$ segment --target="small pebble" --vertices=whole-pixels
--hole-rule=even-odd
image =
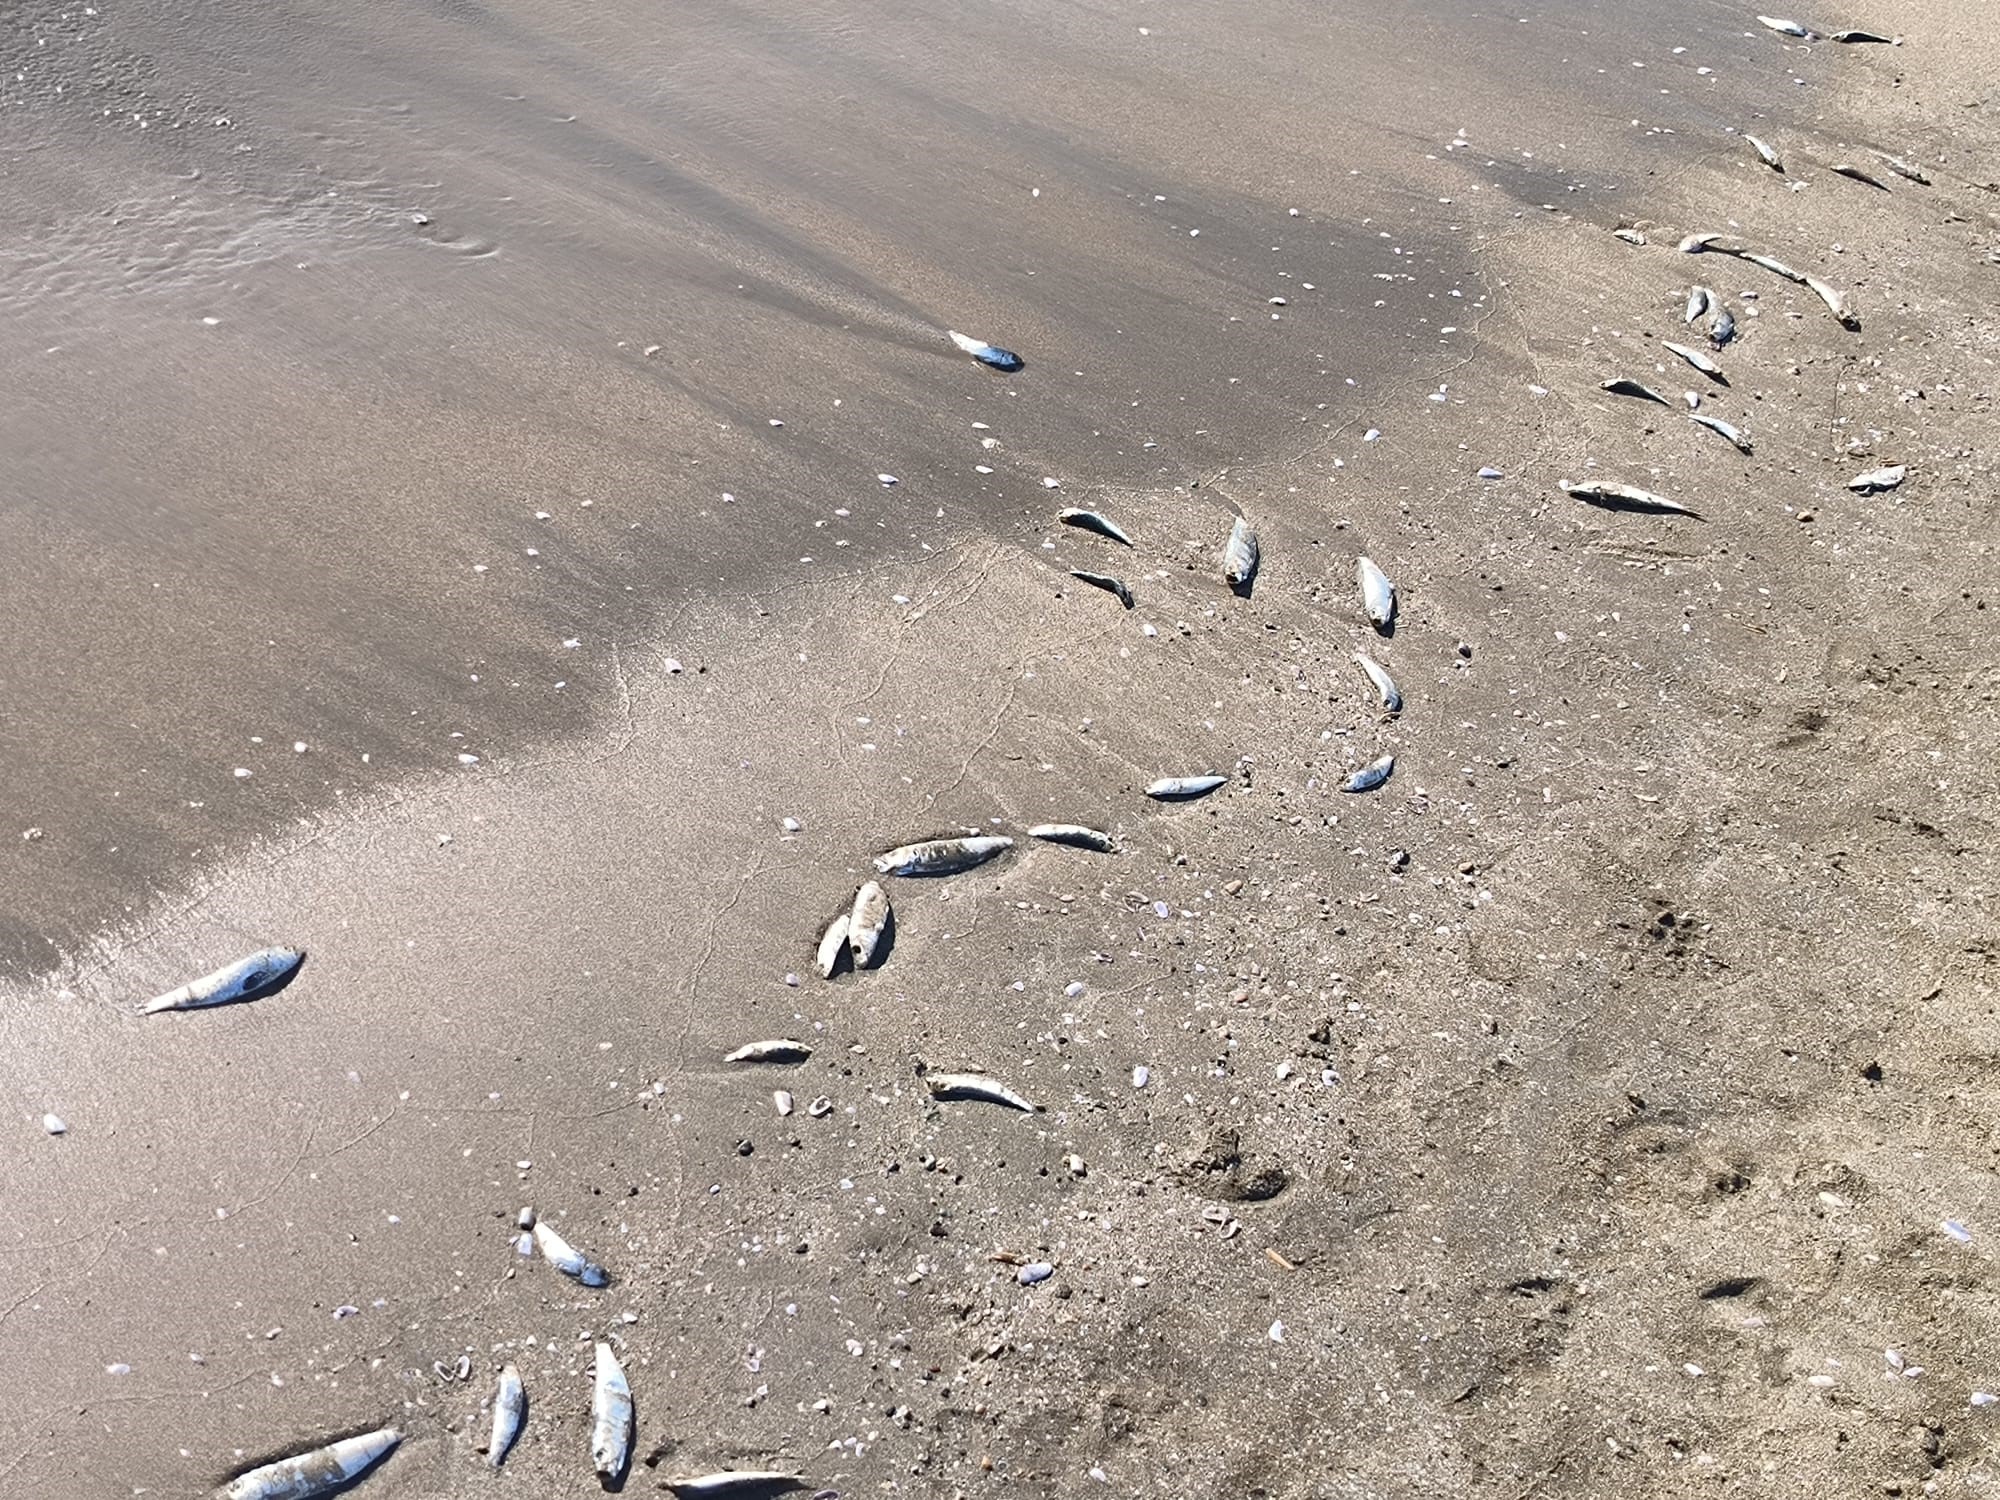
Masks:
[[[1018,1284],[1026,1287],[1046,1280],[1054,1274],[1054,1266],[1048,1262],[1036,1261],[1021,1266],[1016,1277]]]
[[[45,1113],[42,1119],[43,1128],[50,1136],[59,1136],[67,1133],[68,1127],[65,1121],[55,1113]]]
[[[1132,1086],[1136,1089],[1144,1089],[1150,1081],[1150,1069],[1144,1064],[1133,1067],[1131,1078]]]

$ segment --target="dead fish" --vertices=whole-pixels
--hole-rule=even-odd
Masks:
[[[1118,577],[1082,570],[1070,570],[1070,576],[1093,586],[1107,591],[1116,596],[1124,607],[1129,610],[1135,606],[1134,597],[1126,584]]]
[[[525,1413],[525,1391],[518,1368],[509,1362],[500,1373],[493,1400],[491,1437],[486,1453],[486,1464],[496,1469],[501,1467],[507,1454],[518,1437]]]
[[[1699,519],[1698,513],[1670,499],[1638,488],[1620,483],[1597,481],[1578,483],[1562,480],[1559,486],[1573,497],[1606,509],[1681,515]]]
[[[1364,653],[1356,652],[1353,659],[1363,670],[1378,694],[1382,708],[1389,714],[1399,714],[1403,705],[1399,690],[1387,670]]]
[[[949,338],[962,350],[980,362],[994,369],[1008,373],[1017,371],[1024,367],[1025,362],[1017,353],[947,329]]]
[[[1600,388],[1610,393],[1654,401],[1664,405],[1670,404],[1665,397],[1652,389],[1634,380],[1621,377],[1602,382]]]
[[[1386,632],[1393,624],[1397,604],[1395,588],[1380,568],[1368,556],[1361,556],[1357,563],[1357,580],[1366,617],[1377,630]]]
[[[592,1460],[596,1471],[607,1480],[615,1481],[626,1469],[633,1426],[633,1402],[628,1380],[609,1344],[599,1340],[595,1347],[596,1359],[593,1398]]]
[[[1258,568],[1260,551],[1257,538],[1244,517],[1238,516],[1234,521],[1223,551],[1222,562],[1224,580],[1233,588],[1241,588],[1253,578]]]
[[[932,876],[956,873],[986,862],[1013,846],[1013,839],[1005,836],[973,836],[930,840],[899,847],[877,857],[873,862],[878,872],[907,876]]]
[[[1864,169],[1854,164],[1846,162],[1840,162],[1832,165],[1830,169],[1836,173],[1870,186],[1886,193],[1891,191],[1885,183]]]
[[[1028,836],[1050,842],[1106,853],[1117,852],[1117,845],[1109,834],[1083,825],[1063,824],[1043,824],[1028,828]]]
[[[1187,800],[1205,795],[1223,786],[1228,778],[1221,775],[1195,775],[1197,776],[1168,777],[1155,780],[1145,788],[1145,795],[1159,800]]]
[[[813,1049],[807,1044],[791,1038],[774,1038],[749,1043],[727,1054],[722,1060],[726,1063],[763,1063],[792,1064],[801,1063],[809,1059]]]
[[[385,1428],[342,1439],[312,1451],[250,1470],[231,1481],[224,1490],[225,1500],[306,1500],[346,1485],[399,1445],[402,1435],[396,1428]]]
[[[1696,284],[1690,288],[1684,319],[1685,323],[1691,325],[1708,312],[1714,301],[1714,294],[1705,287]]]
[[[608,1285],[610,1279],[607,1271],[572,1246],[546,1222],[537,1220],[532,1232],[537,1247],[555,1269],[589,1287],[600,1288]]]
[[[1749,456],[1753,451],[1752,442],[1741,431],[1725,421],[1711,416],[1690,412],[1689,420],[1717,433],[1734,445],[1742,453]]]
[[[823,934],[816,951],[815,968],[823,979],[831,979],[837,971],[844,955],[849,949],[851,915],[843,912],[831,921]]]
[[[1848,29],[1832,33],[1830,39],[1837,43],[1855,44],[1871,43],[1895,45],[1895,38],[1857,29]]]
[[[890,898],[878,881],[870,880],[859,887],[848,922],[847,937],[857,971],[868,968],[875,960],[881,940],[892,918]]]
[[[1781,159],[1776,150],[1759,137],[1745,133],[1743,139],[1750,144],[1764,163],[1780,174],[1785,170]]]
[[[148,1001],[142,1008],[143,1013],[202,1008],[258,998],[292,976],[307,956],[303,950],[273,947],[260,950],[234,963]]]
[[[1846,486],[1853,491],[1866,494],[1890,490],[1899,486],[1906,478],[1907,468],[1903,465],[1893,465],[1862,474],[1848,481]]]
[[[1806,284],[1807,276],[1773,257],[1747,251],[1726,252],[1736,254],[1742,259],[1798,284]]]
[[[1718,232],[1702,232],[1688,234],[1678,244],[1677,248],[1681,253],[1696,254],[1719,247],[1717,243],[1730,237]]]
[[[1726,307],[1721,307],[1718,311],[1709,328],[1709,339],[1718,348],[1725,347],[1732,341],[1736,333],[1736,320]]]
[[[1340,791],[1350,793],[1362,793],[1378,788],[1388,780],[1394,769],[1395,761],[1393,754],[1385,754],[1348,776],[1340,785]]]
[[[1662,347],[1681,358],[1697,370],[1724,385],[1729,384],[1720,366],[1700,351],[1671,341],[1662,340]]]
[[[1857,330],[1861,327],[1859,318],[1853,313],[1844,293],[1816,277],[1808,275],[1804,279],[1805,284],[1819,297],[1839,323],[1851,330]]]
[[[799,1476],[775,1471],[725,1471],[708,1475],[664,1481],[666,1489],[689,1500],[723,1500],[743,1494],[773,1495],[805,1486]]]
[[[985,1075],[948,1073],[927,1075],[925,1082],[934,1099],[994,1103],[1032,1114],[1038,1108],[1016,1092]]]
[[[1628,227],[1619,227],[1612,231],[1615,237],[1635,246],[1647,246],[1648,240],[1644,233],[1636,229]]]
[[[1097,534],[1130,547],[1134,545],[1132,539],[1116,524],[1098,512],[1069,506],[1059,511],[1057,518],[1061,523]]]
[[[1818,40],[1820,34],[1796,21],[1782,18],[1760,15],[1755,18],[1765,27],[1779,33],[1807,40]]]
[[[1877,157],[1893,172],[1909,181],[1928,186],[1932,181],[1923,170],[1899,157],[1888,153],[1877,151]]]

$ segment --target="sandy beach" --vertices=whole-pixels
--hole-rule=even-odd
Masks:
[[[793,7],[770,4],[33,4],[0,19],[9,226],[0,232],[0,626],[0,1077],[7,1202],[0,1246],[0,1496],[208,1495],[254,1464],[384,1425],[403,1436],[355,1495],[590,1494],[593,1345],[615,1349],[634,1392],[628,1495],[729,1468],[797,1474],[803,1494],[1632,1497],[1970,1494],[2000,1489],[1996,1195],[1994,459],[2000,216],[1991,26],[1975,5],[1896,0],[1797,20],[1896,40],[1790,36],[1729,5],[1573,0],[1510,14],[1450,3]],[[242,1004],[142,1015],[145,1000],[274,943],[308,955],[283,992]],[[814,946],[872,877],[895,909],[874,965],[821,979]],[[1000,858],[944,878],[878,875],[873,856],[916,839],[1011,836]],[[594,1289],[517,1248],[524,1205],[611,1273]],[[498,1474],[484,1461],[495,1377],[521,1372],[526,1422]],[[1037,1107],[933,1099],[927,1079],[983,1072]],[[1228,586],[1222,546],[1240,516],[1261,544],[1254,581]],[[1394,582],[1393,627],[1364,616],[1360,558]],[[1029,838],[1047,822],[1108,832],[1108,854]],[[1004,374],[953,347],[952,328],[1021,353]],[[1147,796],[1157,778],[1210,774],[1221,787],[1185,802]],[[804,1061],[725,1063],[746,1042],[807,1045]],[[1057,521],[1064,506],[1107,516],[1132,545]],[[1355,655],[1394,678],[1393,713]]]

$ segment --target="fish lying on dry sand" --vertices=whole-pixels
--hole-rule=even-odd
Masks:
[[[1662,340],[1662,347],[1682,359],[1696,369],[1722,385],[1729,384],[1720,366],[1702,352],[1675,342]]]
[[[1560,487],[1573,497],[1605,509],[1638,511],[1685,516],[1700,519],[1697,512],[1666,497],[1625,484],[1605,481],[1573,482],[1561,479]]]
[[[1083,570],[1072,569],[1069,576],[1115,595],[1126,610],[1135,607],[1135,598],[1129,586],[1119,577]]]
[[[1362,669],[1378,693],[1381,705],[1385,712],[1392,714],[1400,714],[1403,704],[1399,689],[1386,669],[1364,653],[1356,652],[1353,659]]]
[[[1743,138],[1751,145],[1763,162],[1774,170],[1782,174],[1785,171],[1782,160],[1776,150],[1760,138],[1746,133]]]
[[[1907,474],[1907,467],[1903,465],[1893,465],[1867,472],[1851,479],[1846,483],[1849,489],[1858,493],[1875,493],[1890,490],[1900,486]]]
[[[1387,632],[1393,625],[1396,613],[1397,601],[1395,588],[1382,569],[1367,556],[1361,556],[1357,563],[1357,580],[1365,615],[1378,632]]]
[[[525,1390],[518,1368],[509,1362],[500,1373],[493,1400],[491,1435],[486,1454],[487,1465],[499,1469],[518,1436],[525,1413]]]
[[[791,1038],[772,1038],[749,1043],[726,1054],[723,1061],[727,1063],[761,1063],[794,1064],[809,1060],[813,1050],[809,1045]]]
[[[1653,401],[1663,405],[1670,405],[1666,397],[1649,387],[1629,378],[1620,377],[1602,382],[1600,388],[1609,393]]]
[[[984,1075],[946,1073],[928,1075],[924,1081],[934,1099],[995,1103],[1027,1113],[1036,1113],[1036,1106],[1008,1087]]]
[[[610,1278],[605,1268],[574,1248],[548,1224],[538,1219],[532,1231],[537,1248],[555,1269],[589,1287],[598,1288],[608,1285]]]
[[[1715,432],[1727,440],[1746,456],[1754,452],[1750,439],[1738,429],[1725,421],[1705,414],[1689,412],[1689,420]]]
[[[1057,518],[1062,524],[1091,532],[1130,547],[1135,545],[1131,537],[1116,524],[1098,512],[1074,507],[1059,510]]]
[[[607,1481],[616,1482],[627,1468],[634,1415],[632,1395],[626,1375],[608,1343],[600,1341],[595,1344],[595,1360],[591,1454],[595,1470]]]
[[[1340,785],[1340,791],[1350,793],[1361,793],[1376,789],[1386,782],[1394,771],[1395,757],[1391,754],[1385,754],[1351,774]]]
[[[1145,795],[1159,800],[1184,800],[1203,796],[1221,787],[1228,779],[1220,775],[1196,775],[1159,778],[1145,787]]]
[[[1028,836],[1041,840],[1104,853],[1116,852],[1117,845],[1109,834],[1087,826],[1070,824],[1041,824],[1027,829]]]
[[[1234,521],[1223,551],[1222,562],[1224,580],[1233,588],[1244,588],[1254,577],[1259,565],[1260,553],[1258,539],[1245,518],[1239,515]]]
[[[383,1458],[402,1441],[399,1429],[383,1428],[339,1440],[306,1453],[255,1468],[233,1479],[223,1490],[224,1500],[307,1500],[345,1486]]]
[[[685,1500],[726,1500],[778,1494],[804,1487],[804,1482],[796,1475],[775,1471],[725,1471],[706,1475],[664,1481],[664,1488]]]
[[[304,962],[305,950],[270,946],[144,1003],[142,1013],[204,1008],[259,998],[290,979]]]
[[[823,933],[815,952],[815,968],[822,978],[831,979],[838,970],[842,960],[849,950],[851,917],[849,913],[842,913],[833,918]]]
[[[1013,839],[1005,836],[984,835],[928,840],[895,848],[875,858],[874,865],[879,873],[907,876],[936,876],[961,872],[986,862],[1013,846]]]
[[[849,917],[846,936],[852,951],[854,964],[857,970],[867,969],[874,963],[882,938],[892,919],[892,909],[888,894],[878,881],[870,880],[863,884],[858,891]]]

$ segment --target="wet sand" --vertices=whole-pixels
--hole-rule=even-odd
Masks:
[[[1986,602],[1995,222],[1975,14],[1911,3],[1852,22],[1909,32],[1903,48],[1791,44],[1726,7],[1569,5],[1521,19],[1436,6],[967,13],[910,6],[802,27],[777,7],[704,7],[697,18],[547,5],[156,16],[22,13],[9,182],[39,213],[7,242],[6,629],[0,744],[24,838],[0,850],[12,982],[0,1010],[14,1138],[0,1251],[0,1365],[29,1397],[0,1422],[0,1493],[201,1492],[258,1454],[392,1420],[409,1436],[364,1494],[587,1486],[590,1334],[616,1339],[638,1400],[633,1492],[716,1467],[793,1468],[840,1492],[1190,1490],[1272,1495],[1750,1493],[1983,1482],[1988,1354],[1993,665]],[[1112,857],[1028,844],[970,876],[897,882],[894,949],[876,971],[821,983],[811,946],[884,846],[924,834],[1054,820],[1112,829]],[[298,983],[264,1003],[141,1019],[135,1003],[267,941],[310,950]],[[1743,325],[1723,389],[1662,354],[1691,278],[1716,286]],[[1852,291],[1863,328],[1846,333],[1805,288],[1674,241],[1726,229]],[[523,1202],[612,1268],[615,1286],[588,1292],[510,1247]],[[1696,505],[1700,522],[1592,511],[1556,487],[1590,466]],[[500,1480],[477,1462],[493,1371],[512,1360],[528,1382],[529,1426]],[[1045,1107],[1032,1118],[924,1098],[919,1069],[988,1068]],[[1749,429],[1756,453],[1596,386],[1624,373]],[[1218,551],[1235,509],[1256,521],[1267,564],[1247,599],[1222,586]],[[1934,182],[1879,192],[1826,170],[1877,147],[1927,163]],[[1402,591],[1394,638],[1368,631],[1351,580],[1366,552]],[[816,1048],[794,1069],[725,1067],[730,1047],[787,1034]],[[1021,349],[1028,368],[1000,377],[951,349],[947,325]],[[1230,786],[1178,808],[1140,794],[1155,775],[1216,770]],[[1135,533],[1132,551],[1053,524],[1059,504],[1098,506]],[[1356,648],[1396,673],[1403,715],[1373,714]],[[1384,748],[1398,770],[1366,798],[1333,787]],[[1867,499],[1844,480],[1893,461],[1911,480]],[[1070,580],[1070,567],[1120,572],[1137,607]],[[1766,169],[1729,127],[1775,139],[1788,171]]]

